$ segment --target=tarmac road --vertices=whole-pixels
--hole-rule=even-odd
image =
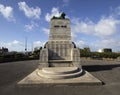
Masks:
[[[16,62],[0,63],[0,95],[120,95],[120,61],[111,61],[93,60],[81,60],[81,63],[84,69],[88,71],[93,75],[99,79],[104,82],[104,85],[95,85],[89,86],[85,85],[83,86],[79,85],[75,86],[59,85],[48,87],[38,88],[40,87],[28,87],[20,89],[17,86],[16,88],[16,83],[22,79],[35,70],[38,66],[39,61],[37,60],[33,60],[31,61],[22,61]]]

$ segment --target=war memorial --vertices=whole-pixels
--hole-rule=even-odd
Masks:
[[[70,21],[69,19],[65,17],[65,13],[61,13],[60,17],[55,17],[54,15],[50,22],[50,28],[49,39],[44,46],[40,52],[40,56],[39,65],[37,69],[20,81],[18,83],[19,86],[32,86],[37,85],[37,86],[56,85],[60,84],[65,85],[69,84],[68,85],[72,84],[77,85],[84,85],[84,84],[88,85],[95,84],[100,85],[103,83],[98,79],[96,78],[88,72],[82,69],[81,61],[80,56],[80,52],[74,42],[72,42],[71,36],[71,32]]]

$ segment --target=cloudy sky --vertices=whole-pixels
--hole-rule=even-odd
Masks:
[[[58,16],[60,12],[64,11],[71,22],[71,26],[72,38],[75,43],[76,43],[78,47],[82,48],[86,47],[90,47],[92,51],[95,51],[102,48],[112,48],[114,52],[115,51],[120,51],[120,0],[0,0],[0,47],[5,47],[9,48],[10,51],[24,51],[25,47],[25,39],[27,39],[28,46],[28,50],[32,50],[32,48],[36,47],[43,46],[46,41],[48,40],[49,30],[49,25],[50,19],[53,15]]]

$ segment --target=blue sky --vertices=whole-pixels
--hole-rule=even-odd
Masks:
[[[114,52],[115,51],[120,51],[120,0],[0,0],[0,47],[5,47],[9,48],[10,51],[24,51],[25,47],[25,38],[27,38],[28,46],[28,50],[32,50],[32,48],[36,47],[43,46],[46,41],[48,40],[49,30],[49,23],[50,19],[53,15],[58,16],[60,12],[64,11],[67,15],[71,22],[71,27],[72,37],[73,41],[77,44],[78,47],[82,48],[86,47],[90,47],[92,51],[95,51],[102,48],[112,48]]]

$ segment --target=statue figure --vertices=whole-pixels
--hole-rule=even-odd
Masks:
[[[53,16],[52,19],[65,19],[66,14],[63,12],[62,12],[59,17]]]
[[[60,16],[61,19],[65,19],[66,14],[63,12],[62,12]]]

